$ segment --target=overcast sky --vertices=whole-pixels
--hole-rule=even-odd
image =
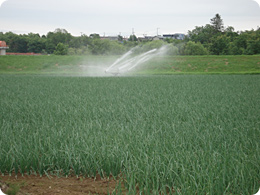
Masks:
[[[201,26],[210,23],[210,19],[214,17],[216,13],[220,14],[224,22],[224,26],[233,26],[236,31],[256,29],[260,24],[260,0],[255,1],[253,0],[72,0],[0,0],[0,32],[4,32],[11,31],[20,34],[32,32],[35,33],[46,34],[50,31],[54,31],[57,28],[64,28],[73,35],[77,36],[83,33],[87,35],[94,33],[98,33],[101,35],[117,35],[120,33],[124,36],[130,35],[133,28],[136,35],[141,36],[144,34],[149,35],[157,35],[157,29],[159,34],[174,33],[186,33],[191,30],[196,26]]]

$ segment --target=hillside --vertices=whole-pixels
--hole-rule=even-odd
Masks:
[[[136,74],[199,74],[260,74],[260,55],[255,55],[249,56],[250,55],[233,56],[216,56],[210,55],[208,56],[169,56],[157,57],[137,67],[133,73]],[[96,76],[104,74],[104,69],[113,63],[119,56],[96,56],[92,55],[88,56],[61,56],[52,55],[48,56],[0,56],[0,74],[63,74],[88,75],[95,70]]]

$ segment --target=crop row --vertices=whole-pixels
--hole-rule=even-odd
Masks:
[[[260,105],[260,77],[250,75],[216,76],[171,76],[95,78],[84,77],[15,76],[1,75],[0,80],[1,84],[0,89],[0,173],[5,174],[19,173],[26,174],[46,174],[95,176],[97,170],[103,177],[111,173],[115,176],[122,175],[130,194],[137,190],[142,191],[146,194],[161,191],[169,191],[178,194],[252,194],[258,191],[260,178],[260,125],[259,121]]]

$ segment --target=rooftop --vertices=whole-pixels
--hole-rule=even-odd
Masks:
[[[0,41],[0,48],[7,48],[9,46],[7,46],[5,41]]]

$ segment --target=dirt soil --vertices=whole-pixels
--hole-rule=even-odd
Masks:
[[[100,195],[107,194],[116,194],[120,191],[124,193],[121,194],[125,194],[124,186],[121,183],[119,186],[119,180],[109,179],[103,179],[98,175],[94,178],[85,178],[81,177],[77,178],[76,177],[60,178],[56,176],[41,176],[43,177],[33,175],[27,176],[28,175],[23,176],[19,175],[17,177],[13,176],[0,176],[0,187],[2,191],[6,194],[27,195],[42,195],[46,194],[50,195],[65,194],[77,195],[86,194],[91,194],[89,195],[96,194]],[[1,192],[0,190],[0,195],[2,195]]]

